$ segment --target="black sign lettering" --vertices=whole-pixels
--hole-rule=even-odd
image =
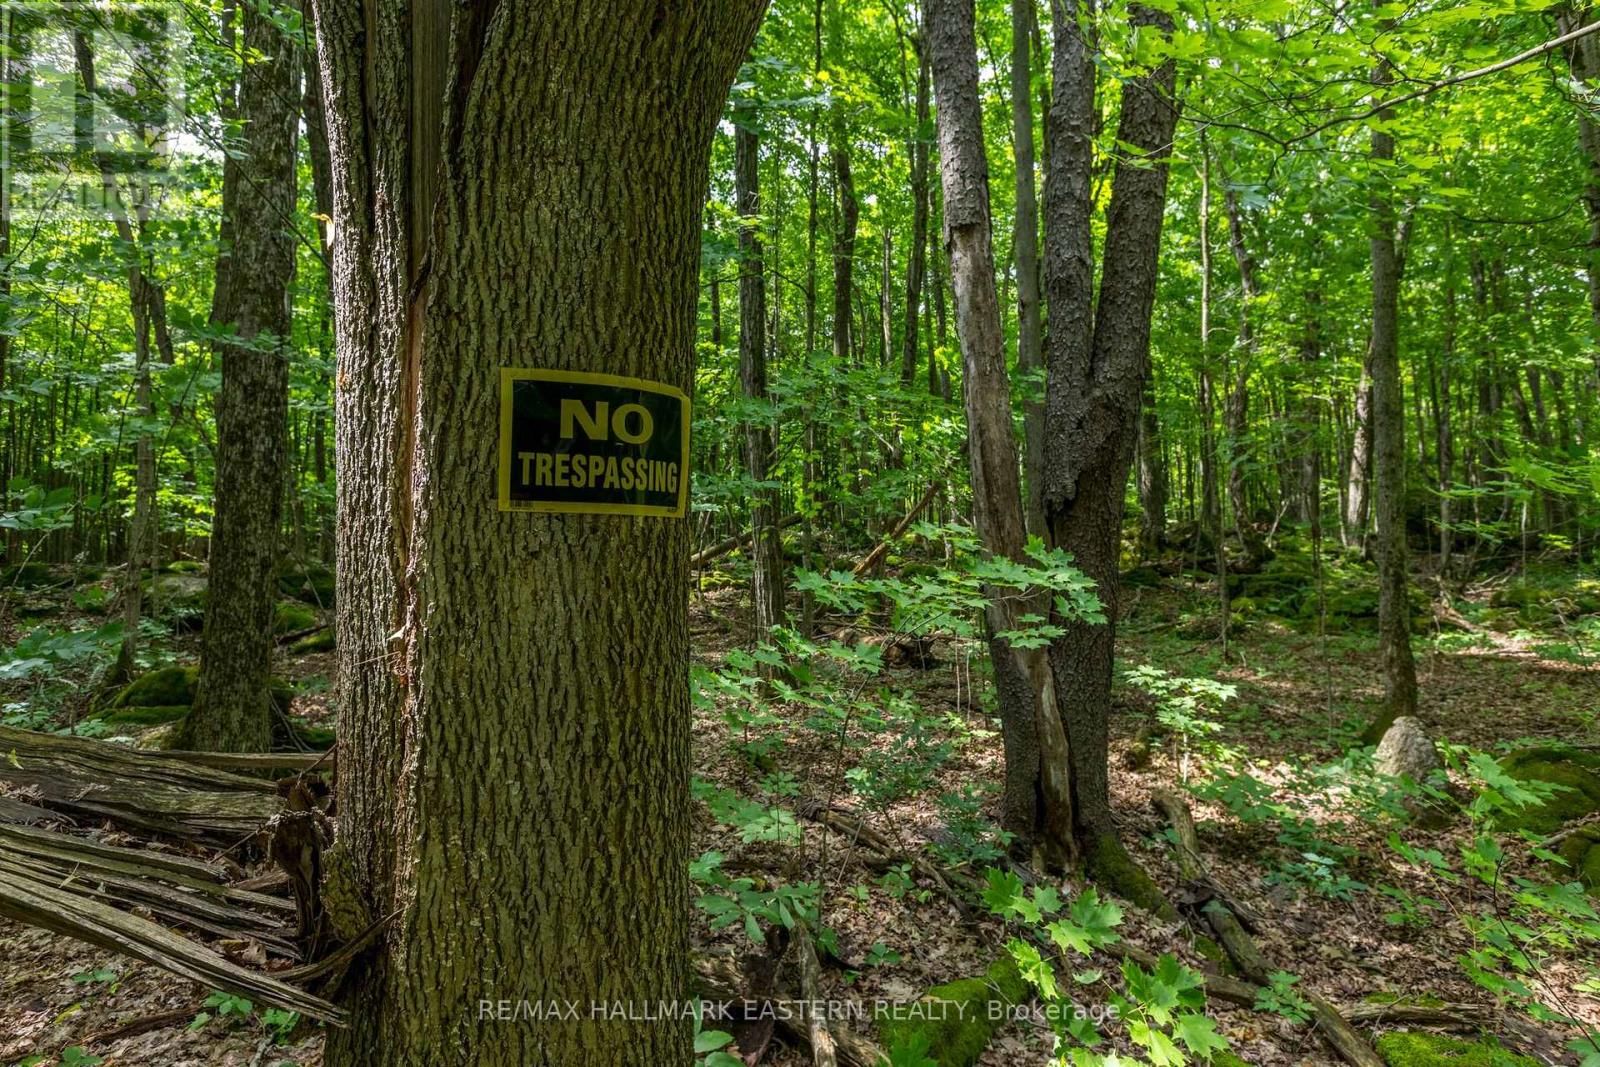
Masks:
[[[688,482],[689,401],[682,392],[666,384],[609,375],[502,367],[501,417],[498,497],[501,510],[621,514],[681,517],[686,513]]]

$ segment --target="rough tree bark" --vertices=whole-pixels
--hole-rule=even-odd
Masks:
[[[735,205],[740,218],[739,234],[740,260],[739,289],[740,330],[739,337],[739,375],[744,398],[757,402],[767,401],[765,269],[760,235],[759,136],[753,124],[758,120],[747,108],[735,116]],[[751,524],[753,533],[752,598],[755,640],[763,642],[783,619],[784,598],[781,537],[777,488],[755,488],[752,498]],[[743,427],[746,470],[757,486],[766,481],[773,442],[768,423],[751,418]]]
[[[973,0],[929,0],[927,22],[938,113],[939,156],[944,200],[944,233],[956,302],[956,321],[962,361],[975,527],[987,553],[1000,557],[1024,560],[1026,543],[1004,342],[995,279],[988,179],[979,91]],[[1037,847],[1046,864],[1058,865],[1075,858],[1069,776],[1070,761],[1046,651],[1016,648],[998,635],[1019,629],[1020,615],[1042,608],[990,590],[986,620],[1000,703],[1006,764],[1002,822],[1023,848]]]
[[[1124,493],[1133,457],[1148,351],[1171,142],[1177,118],[1174,65],[1169,62],[1124,84],[1097,306],[1092,285],[1091,186],[1092,140],[1095,113],[1093,59],[1074,0],[1057,0],[1053,19],[1055,83],[1047,130],[1049,171],[1045,185],[1045,284],[1051,319],[1049,336],[1044,508],[1054,543],[1072,554],[1079,568],[1096,583],[1107,621],[1100,624],[1066,620],[1066,634],[1052,645],[1051,657],[1071,754],[1074,817],[1091,873],[1128,895],[1160,907],[1160,891],[1126,859],[1112,819],[1108,789],[1107,741]],[[1137,5],[1129,15],[1136,23],[1170,33],[1171,17]]]
[[[691,388],[701,220],[711,139],[723,101],[765,5],[759,0],[589,0],[556,8],[526,0],[317,1],[315,14],[334,170],[340,379],[337,400],[339,522],[340,840],[326,858],[325,899],[348,918],[395,916],[377,950],[352,973],[351,1027],[328,1036],[330,1066],[657,1065],[690,1062],[691,1023],[480,1018],[480,1000],[652,1003],[680,997],[687,972],[688,721],[686,525],[667,519],[496,511],[498,379],[503,366],[618,373]]]
[[[1374,743],[1397,717],[1415,715],[1418,696],[1415,669],[1410,643],[1410,609],[1407,591],[1407,550],[1405,524],[1406,469],[1404,412],[1398,341],[1398,311],[1400,272],[1396,241],[1396,212],[1385,174],[1395,152],[1393,135],[1381,126],[1372,129],[1370,153],[1376,176],[1369,207],[1373,217],[1371,252],[1373,314],[1370,356],[1372,380],[1371,433],[1375,475],[1374,544],[1379,576],[1379,631],[1386,690],[1383,709],[1366,733]],[[1380,63],[1373,78],[1379,94],[1393,81],[1393,70],[1386,60]],[[1378,118],[1386,122],[1390,114],[1385,110]]]
[[[272,722],[269,692],[282,494],[275,488],[282,484],[287,446],[288,348],[291,326],[291,294],[297,244],[294,234],[298,108],[294,85],[298,56],[292,40],[256,5],[242,7],[243,60],[238,98],[242,137],[238,152],[226,158],[223,211],[233,240],[221,248],[217,268],[221,298],[214,310],[215,325],[234,329],[231,340],[214,346],[223,374],[215,412],[217,430],[214,516],[209,555],[209,582],[198,679],[193,707],[178,734],[177,747],[194,750],[263,752],[270,747]]]

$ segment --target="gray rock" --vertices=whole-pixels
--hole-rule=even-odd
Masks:
[[[1404,716],[1396,719],[1383,736],[1375,752],[1375,769],[1381,774],[1396,778],[1407,777],[1418,783],[1424,783],[1432,771],[1443,768],[1443,763],[1434,743],[1424,730],[1419,720],[1410,716]]]

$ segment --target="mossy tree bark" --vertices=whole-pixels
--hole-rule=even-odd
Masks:
[[[582,2],[555,8],[525,0],[391,2],[318,0],[315,13],[334,173],[339,364],[338,424],[341,831],[325,892],[374,917],[398,913],[383,942],[354,975],[351,1028],[329,1035],[330,1065],[658,1065],[690,1062],[690,1023],[589,1020],[588,1005],[679,997],[686,977],[688,800],[687,531],[682,522],[642,517],[500,513],[495,506],[499,369],[504,366],[619,373],[690,389],[701,216],[714,122],[764,6],[759,0]],[[480,1020],[482,1000],[577,1001],[581,1019]]]
[[[295,79],[299,58],[292,39],[255,4],[241,7],[243,54],[238,100],[243,141],[225,163],[223,212],[228,239],[219,253],[214,324],[235,331],[229,341],[215,345],[223,377],[216,405],[216,489],[209,559],[209,582],[196,697],[178,738],[179,748],[217,751],[264,751],[270,747],[272,718],[269,683],[274,642],[273,625],[285,457],[287,453],[288,340],[291,328],[291,291],[295,267],[296,138],[299,113]]]
[[[1047,127],[1045,283],[1050,315],[1044,508],[1052,538],[1096,584],[1108,621],[1100,624],[1062,619],[1067,632],[1051,646],[1051,661],[1070,751],[1075,830],[1092,874],[1099,873],[1117,890],[1152,903],[1160,897],[1122,854],[1109,806],[1107,750],[1124,495],[1134,455],[1143,386],[1149,365],[1149,339],[1171,144],[1177,118],[1174,65],[1169,62],[1124,84],[1117,133],[1118,150],[1106,223],[1098,302],[1092,280],[1091,173],[1095,108],[1094,57],[1081,25],[1079,4],[1066,0],[1058,5],[1053,22],[1054,94]],[[1141,25],[1170,33],[1171,16],[1135,5],[1129,17]]]

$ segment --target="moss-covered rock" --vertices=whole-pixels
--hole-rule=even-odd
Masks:
[[[166,706],[140,706],[112,708],[101,716],[102,720],[111,724],[139,726],[148,726],[159,725],[177,721],[186,717],[190,710],[190,706],[186,704]]]
[[[1407,1031],[1394,1031],[1381,1035],[1376,1042],[1376,1049],[1390,1067],[1539,1067],[1539,1061],[1531,1057],[1509,1052],[1492,1037],[1485,1037],[1477,1041],[1467,1041],[1427,1032]]]
[[[192,705],[199,668],[192,666],[169,666],[149,672],[139,677],[119,691],[109,704],[110,708],[142,708],[183,706]]]
[[[162,569],[168,573],[181,574],[203,573],[206,569],[204,563],[194,560],[178,560],[168,564]]]
[[[319,607],[330,608],[335,604],[335,577],[332,569],[317,563],[312,563],[302,566],[287,568],[280,572],[279,587],[283,594]]]
[[[1120,586],[1127,588],[1146,588],[1159,586],[1162,581],[1162,576],[1154,567],[1147,565],[1139,565],[1121,573],[1120,578]]]
[[[1552,745],[1521,749],[1500,759],[1500,766],[1508,775],[1521,781],[1535,781],[1549,783],[1564,787],[1538,806],[1531,806],[1504,816],[1497,821],[1498,828],[1511,830],[1524,829],[1541,834],[1553,833],[1564,823],[1600,812],[1600,752],[1584,751]]]
[[[295,641],[290,646],[290,653],[299,655],[330,651],[336,647],[336,639],[334,627],[326,627]]]
[[[207,577],[199,573],[160,573],[141,582],[143,599],[147,608],[172,625],[181,629],[196,629],[202,624],[206,605],[208,584]]]
[[[958,980],[934,987],[915,1003],[886,1006],[879,1010],[878,1023],[883,1045],[893,1055],[915,1049],[942,1067],[972,1067],[1006,1017],[1006,1009],[1023,1001],[1030,992],[1009,954],[996,962],[982,975]]]
[[[274,612],[273,630],[275,634],[285,634],[307,629],[316,624],[316,615],[314,609],[303,603],[296,601],[281,601],[276,606]]]
[[[1600,824],[1584,827],[1561,842],[1557,852],[1568,865],[1560,871],[1562,879],[1576,879],[1594,894],[1600,895]]]
[[[7,567],[0,571],[0,587],[20,590],[37,588],[53,584],[58,580],[50,566],[44,563],[30,562]]]

